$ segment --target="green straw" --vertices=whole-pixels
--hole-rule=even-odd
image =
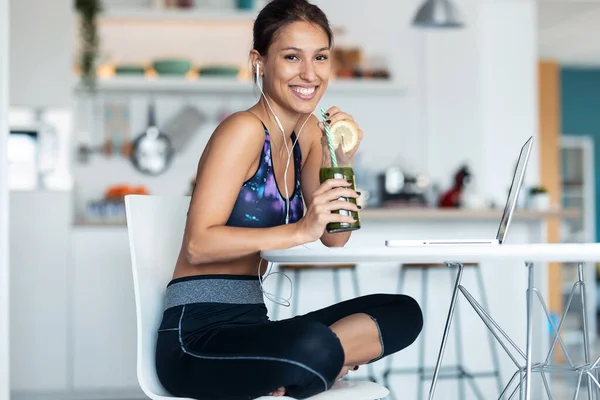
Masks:
[[[329,126],[326,122],[325,110],[321,107],[321,112],[323,120],[323,123],[325,127],[325,131],[328,143],[328,146],[330,153],[332,164],[333,167],[337,167],[337,161],[334,148]]]

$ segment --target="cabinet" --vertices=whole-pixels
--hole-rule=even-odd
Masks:
[[[11,192],[10,234],[11,300],[11,389],[14,400],[40,398],[51,400],[82,399],[140,399],[144,397],[137,381],[136,360],[136,315],[127,230],[124,226],[98,226],[72,227],[72,192]]]
[[[11,355],[10,359],[11,389],[16,392],[65,391],[69,383],[69,317],[68,313],[69,285],[70,280],[68,272],[70,247],[71,192],[26,191],[10,193],[10,339]]]
[[[593,140],[587,136],[569,136],[561,136],[561,206],[566,209],[575,208],[580,210],[580,218],[563,220],[561,228],[561,242],[596,242],[595,189],[594,153]],[[596,286],[597,274],[593,264],[589,262],[585,267],[586,284],[588,311],[589,328],[591,332],[596,332],[597,328],[596,313],[597,306],[596,295]],[[577,291],[569,311],[574,316],[568,318],[565,329],[568,333],[565,340],[579,343],[582,339],[581,331],[582,323],[577,313],[581,306]],[[562,268],[563,284],[563,298],[565,307],[573,283],[577,278],[577,266],[572,264],[564,264]]]
[[[136,321],[135,302],[127,233],[127,229],[121,226],[109,227],[75,227],[73,235],[73,263],[74,267],[73,288],[73,391],[132,391],[139,388],[136,373]]]

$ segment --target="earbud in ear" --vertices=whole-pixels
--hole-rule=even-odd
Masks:
[[[256,77],[257,81],[258,81],[260,74],[260,63],[258,60],[256,63]]]

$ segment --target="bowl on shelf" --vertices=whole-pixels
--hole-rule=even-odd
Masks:
[[[153,62],[153,69],[160,75],[179,75],[183,76],[189,72],[192,66],[191,62],[189,60],[181,59],[158,59]]]
[[[198,73],[200,77],[237,77],[240,71],[238,67],[224,66],[206,66],[198,69]]]
[[[134,75],[144,75],[145,73],[145,67],[141,65],[137,65],[131,64],[132,65],[124,64],[123,65],[119,65],[115,66],[115,75],[120,75],[118,76],[127,75],[129,76]]]

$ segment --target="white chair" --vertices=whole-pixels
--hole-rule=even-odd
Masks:
[[[125,202],[137,315],[137,377],[142,390],[152,400],[169,400],[182,399],[173,397],[162,387],[156,373],[154,359],[157,331],[163,311],[163,297],[166,286],[172,276],[173,268],[181,246],[190,196],[168,197],[137,195],[127,195]],[[339,381],[329,391],[313,396],[310,400],[372,400],[384,398],[389,395],[389,390],[377,383],[352,381]],[[276,399],[269,396],[263,396],[256,400]],[[292,399],[289,397],[278,397],[277,399]]]

